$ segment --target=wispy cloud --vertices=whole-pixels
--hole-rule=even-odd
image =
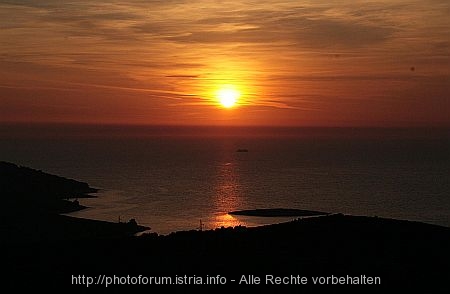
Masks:
[[[0,70],[0,86],[22,88],[24,80],[37,87],[60,87],[61,83],[76,85],[85,88],[107,88],[123,92],[124,101],[128,91],[148,91],[160,96],[159,100],[173,105],[174,98],[184,105],[211,104],[210,90],[215,84],[231,82],[237,83],[248,91],[242,106],[250,107],[297,110],[306,109],[331,112],[337,97],[352,97],[359,101],[359,111],[368,112],[374,107],[365,105],[362,101],[379,101],[380,91],[391,100],[381,102],[386,106],[410,96],[416,97],[413,91],[431,84],[438,89],[432,97],[424,97],[422,102],[438,106],[449,93],[444,87],[449,75],[450,28],[448,21],[450,14],[450,3],[443,0],[314,1],[212,1],[206,0],[186,1],[83,1],[30,0],[26,1],[0,1]],[[443,112],[436,107],[430,115],[444,116]],[[94,105],[97,98],[91,97]],[[307,100],[301,97],[316,97]]]

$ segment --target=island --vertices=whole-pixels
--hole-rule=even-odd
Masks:
[[[325,212],[305,210],[298,209],[280,208],[271,208],[267,209],[241,210],[228,212],[228,214],[233,215],[253,216],[266,217],[288,217],[295,216],[300,217],[312,216],[325,215],[330,214]]]

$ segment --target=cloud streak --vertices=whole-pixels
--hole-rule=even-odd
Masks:
[[[303,116],[303,110],[318,110],[332,115],[333,104],[337,111],[351,115],[350,111],[339,109],[335,97],[352,97],[361,103],[351,111],[370,112],[381,93],[388,99],[375,108],[383,109],[414,94],[418,87],[426,87],[432,84],[438,89],[444,89],[449,75],[450,27],[448,23],[450,4],[442,0],[420,1],[411,0],[377,1],[245,1],[75,1],[23,1],[0,1],[0,64],[5,65],[0,70],[3,86],[19,89],[25,86],[22,81],[29,81],[36,87],[60,87],[61,83],[90,87],[114,89],[123,94],[124,103],[130,103],[126,95],[131,90],[160,94],[160,100],[174,106],[174,99],[190,107],[190,113],[199,113],[194,105],[209,106],[214,99],[212,92],[221,83],[236,83],[248,92],[241,106],[274,109],[273,120],[283,122],[284,111],[297,111]],[[448,89],[436,91],[433,97],[423,97],[423,102],[438,106],[448,94]],[[445,114],[434,106],[433,111],[424,116],[442,118]],[[401,119],[410,115],[398,108]],[[379,120],[396,118],[387,118],[380,113]],[[301,97],[315,97],[313,101]],[[94,105],[97,98],[91,97]]]

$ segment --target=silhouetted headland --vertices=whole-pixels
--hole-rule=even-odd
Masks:
[[[0,162],[0,190],[2,194],[2,199],[3,205],[8,207],[13,210],[21,209],[22,210],[31,210],[36,211],[41,210],[46,212],[65,213],[75,211],[83,208],[76,199],[80,198],[96,197],[90,194],[98,192],[98,190],[91,187],[86,183],[50,174],[40,171],[6,162]],[[71,201],[68,199],[75,199]]]
[[[114,223],[63,216],[59,214],[71,212],[86,208],[78,202],[78,198],[96,197],[89,194],[99,191],[86,183],[53,175],[40,171],[6,162],[0,162],[0,194],[2,198],[2,208],[0,212],[1,229],[0,233],[5,237],[5,242],[39,241],[51,239],[70,239],[122,237],[150,229],[139,225],[133,220],[123,223]]]
[[[304,218],[284,223],[251,228],[241,226],[204,231],[195,230],[176,232],[166,235],[151,233],[135,236],[134,232],[144,229],[131,220],[126,223],[113,223],[74,218],[41,209],[39,213],[23,213],[19,206],[14,206],[15,211],[3,209],[0,215],[0,233],[2,240],[0,247],[2,266],[6,273],[2,274],[0,288],[16,290],[20,287],[28,287],[34,290],[55,288],[64,289],[71,287],[84,291],[86,285],[73,283],[73,277],[90,276],[97,278],[102,275],[124,277],[130,276],[163,277],[190,276],[203,277],[220,275],[226,277],[230,284],[248,290],[268,293],[285,292],[288,286],[280,285],[269,286],[265,284],[248,286],[230,283],[232,279],[239,281],[243,275],[254,275],[264,279],[265,275],[284,276],[306,276],[310,281],[313,276],[364,276],[380,277],[381,285],[353,285],[346,287],[341,285],[315,286],[310,283],[306,285],[290,285],[296,294],[310,288],[315,292],[326,289],[333,293],[339,290],[365,292],[372,287],[375,292],[387,290],[401,292],[422,289],[425,294],[448,288],[448,281],[450,258],[450,228],[417,222],[362,216],[350,216],[338,214]],[[49,201],[93,190],[88,186],[47,176],[40,172],[18,167],[11,164],[1,163],[1,193],[3,200],[19,196],[14,202],[19,202],[27,206],[26,200],[46,197],[44,191],[67,191],[66,195],[50,192]],[[132,291],[139,288],[147,292],[164,287],[181,289],[181,285],[130,285]],[[221,285],[207,286],[189,285],[189,290],[197,292],[203,287],[208,290],[220,289]],[[269,214],[293,212],[293,210],[265,210]],[[109,285],[114,289],[121,289],[127,286]],[[99,289],[105,286],[92,284],[92,288]],[[53,182],[60,183],[53,187],[45,187]],[[40,189],[41,193],[34,193],[32,188]],[[27,187],[8,187],[19,184]]]
[[[305,210],[280,208],[276,208],[272,209],[261,209],[245,210],[241,210],[228,212],[228,214],[233,215],[253,216],[268,217],[301,216],[312,216],[325,215],[330,214],[325,212]]]

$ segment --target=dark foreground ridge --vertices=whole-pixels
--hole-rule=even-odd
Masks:
[[[18,210],[27,211],[31,210],[35,212],[38,210],[47,212],[64,213],[78,210],[85,208],[79,204],[78,201],[68,201],[71,199],[93,197],[90,193],[96,193],[98,190],[91,187],[86,183],[53,175],[37,170],[25,167],[18,166],[12,163],[0,161],[0,188],[3,205],[15,211]]]
[[[99,190],[92,188],[86,183],[53,175],[40,171],[6,162],[0,162],[0,191],[2,206],[0,213],[0,232],[3,242],[13,244],[31,242],[39,242],[47,240],[76,240],[84,238],[114,238],[132,235],[149,228],[139,226],[134,220],[124,223],[115,223],[77,218],[60,215],[60,213],[67,213],[86,208],[78,203],[77,198],[96,197],[89,194]]]
[[[84,291],[90,281],[89,289],[103,290],[109,280],[108,290],[142,290],[146,293],[166,293],[168,289],[187,289],[191,292],[216,291],[224,287],[237,287],[247,292],[282,293],[290,291],[297,293],[315,293],[327,289],[331,294],[344,289],[357,293],[378,292],[383,289],[402,291],[423,288],[423,293],[432,293],[448,288],[447,283],[450,271],[450,228],[415,222],[361,216],[331,215],[307,218],[280,224],[251,228],[240,227],[219,229],[207,231],[186,231],[173,233],[166,236],[150,233],[137,237],[121,233],[103,234],[107,224],[100,224],[96,227],[88,220],[69,218],[52,214],[49,220],[40,224],[50,236],[44,237],[40,234],[20,238],[17,233],[11,233],[3,221],[0,227],[2,263],[4,273],[0,286],[6,289],[21,287],[29,287],[34,289],[69,288]],[[219,276],[226,279],[226,285],[198,285],[209,277]],[[305,276],[308,284],[292,284],[292,277]],[[329,285],[313,285],[313,277],[323,277]],[[339,280],[346,283],[358,281],[361,285],[332,285]],[[378,277],[382,285],[369,285],[370,278]],[[67,219],[78,230],[70,230],[68,225],[62,225]],[[291,285],[276,285],[277,277]],[[84,227],[92,233],[83,235],[79,229]],[[138,277],[147,285],[137,285]],[[172,285],[156,285],[160,283],[168,283]],[[28,223],[32,228],[33,223],[30,219]],[[107,223],[111,226],[120,225]]]
[[[256,216],[264,217],[268,217],[301,216],[309,216],[326,215],[330,213],[323,212],[306,210],[295,209],[277,208],[272,209],[262,209],[246,210],[232,211],[227,214],[233,215]]]

